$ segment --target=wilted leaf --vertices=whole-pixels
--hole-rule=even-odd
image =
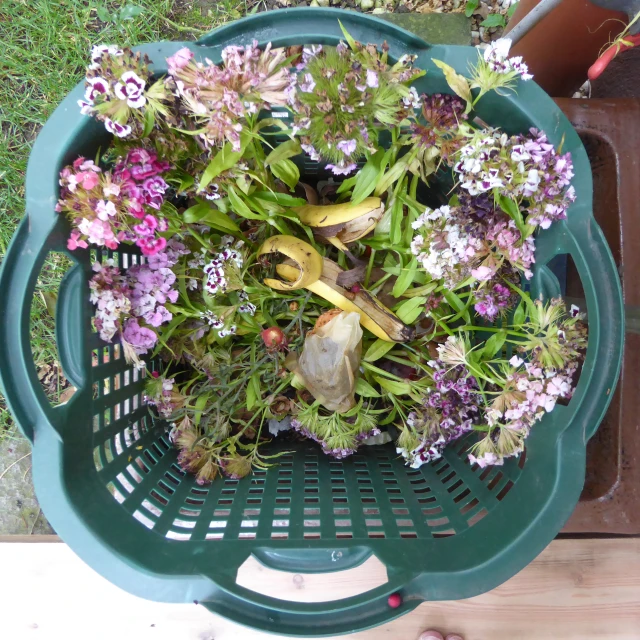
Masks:
[[[439,67],[444,73],[446,81],[452,90],[460,97],[467,102],[467,111],[469,110],[473,100],[469,83],[465,77],[459,74],[449,65],[439,60],[432,59],[435,65]]]

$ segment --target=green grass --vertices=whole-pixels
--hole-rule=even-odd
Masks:
[[[0,260],[4,255],[18,222],[24,214],[24,175],[31,146],[40,128],[61,100],[83,76],[92,44],[108,43],[131,45],[164,39],[185,40],[194,39],[223,22],[243,16],[249,8],[244,0],[139,0],[114,2],[78,0],[0,0],[0,79],[0,218]],[[52,365],[57,359],[54,335],[54,321],[47,313],[46,299],[53,300],[60,280],[68,264],[64,256],[56,255],[49,259],[39,281],[32,308],[32,317],[39,320],[39,330],[32,332],[32,347],[35,362]],[[0,437],[15,437],[16,431],[3,399],[0,395]],[[65,382],[59,377],[50,394],[52,401],[56,402],[56,392]]]

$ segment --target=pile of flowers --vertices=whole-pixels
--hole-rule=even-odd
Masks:
[[[236,478],[278,462],[263,446],[272,439],[316,442],[325,454],[341,460],[359,449],[395,440],[398,454],[414,469],[444,456],[448,445],[464,437],[471,464],[496,465],[520,454],[535,423],[571,398],[587,345],[587,328],[577,308],[567,310],[561,299],[532,299],[528,285],[536,268],[536,232],[563,223],[575,198],[571,155],[553,147],[544,132],[533,129],[512,135],[476,124],[472,108],[488,90],[508,90],[531,78],[521,58],[509,58],[509,41],[500,39],[484,51],[467,79],[437,60],[453,92],[420,96],[415,83],[424,73],[410,56],[390,61],[387,45],[360,44],[345,32],[345,43],[281,49],[231,46],[223,50],[220,63],[200,58],[186,47],[167,60],[167,75],[153,76],[147,57],[113,46],[94,47],[81,112],[100,121],[114,138],[99,160],[79,158],[61,171],[58,211],[70,221],[69,251],[99,250],[90,287],[95,329],[103,341],[120,343],[127,361],[143,371],[146,381],[145,400],[160,429],[168,428],[182,468],[204,485],[221,475]],[[318,163],[318,176],[301,176],[301,168],[309,161]],[[287,111],[288,121],[269,116],[274,110]]]

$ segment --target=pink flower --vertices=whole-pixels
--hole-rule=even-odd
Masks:
[[[83,189],[87,190],[91,190],[98,184],[99,180],[98,174],[91,170],[89,171],[83,171],[77,174],[76,173],[76,178],[81,185]]]
[[[131,174],[134,179],[141,181],[154,176],[158,173],[152,163],[143,163],[145,164],[135,165],[131,168]]]
[[[95,208],[96,214],[99,219],[103,221],[107,221],[111,217],[116,217],[117,211],[113,202],[103,200],[99,200]]]
[[[139,236],[144,237],[148,237],[153,236],[158,226],[158,222],[155,216],[149,214],[144,216],[142,223],[134,226],[133,229]]]
[[[148,151],[143,148],[135,148],[130,151],[127,155],[126,160],[127,163],[138,164],[143,164],[152,163],[156,158],[156,154]]]
[[[134,71],[127,71],[121,75],[120,81],[115,85],[114,90],[116,97],[127,102],[127,105],[132,108],[140,108],[145,105],[146,99],[144,95],[145,81],[140,78]]]
[[[88,248],[87,242],[81,239],[81,233],[77,230],[73,230],[70,235],[70,237],[67,242],[67,248],[70,250],[74,250],[78,248]]]
[[[163,250],[166,246],[167,242],[165,238],[161,237],[151,238],[153,237],[143,237],[136,240],[136,245],[140,247],[143,255],[154,255],[159,252]]]
[[[145,211],[140,202],[134,199],[129,202],[129,213],[136,218],[141,219],[145,217]]]
[[[495,272],[495,270],[485,265],[481,265],[476,269],[471,269],[471,275],[480,281],[487,281],[491,279]]]
[[[194,54],[186,47],[184,47],[179,50],[172,56],[166,59],[168,66],[168,72],[172,74],[181,69],[185,67],[193,57]]]
[[[133,346],[137,353],[141,354],[145,353],[155,345],[157,341],[157,334],[152,330],[145,327],[140,327],[136,318],[130,318],[126,321],[123,333],[124,339]]]

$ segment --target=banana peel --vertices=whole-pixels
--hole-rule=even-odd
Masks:
[[[326,205],[306,205],[293,208],[302,222],[313,229],[316,234],[325,238],[340,250],[347,251],[347,245],[364,237],[373,231],[384,213],[384,206],[378,197],[368,197],[355,206],[348,202],[340,204]]]
[[[291,259],[298,267],[295,278],[288,281],[284,281],[268,278],[264,279],[264,284],[274,289],[282,291],[290,291],[306,287],[320,278],[323,266],[323,258],[311,245],[293,236],[283,235],[277,235],[270,238],[264,243],[258,252],[258,256],[273,253],[281,253]]]
[[[392,342],[407,342],[414,338],[415,330],[405,325],[393,312],[383,305],[373,296],[363,289],[355,293],[343,288],[337,284],[338,277],[343,271],[338,264],[329,259],[323,257],[309,244],[292,236],[274,236],[265,242],[258,254],[280,252],[290,259],[276,266],[276,271],[284,280],[264,279],[266,285],[278,290],[285,291],[304,288],[329,301],[336,307],[348,312],[355,312],[359,314],[361,324],[379,339]],[[321,267],[318,273],[318,259]]]

